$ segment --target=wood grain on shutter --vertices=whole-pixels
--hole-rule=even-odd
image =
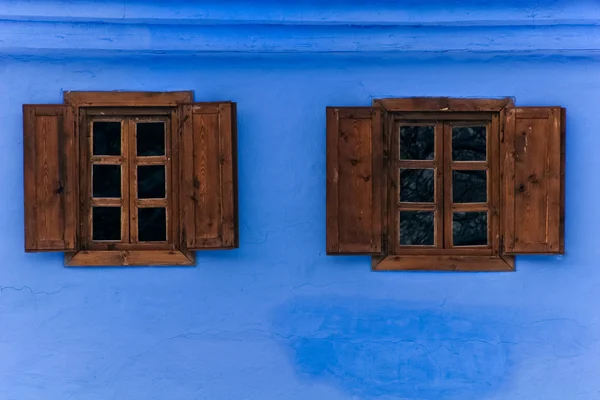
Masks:
[[[380,108],[367,107],[327,107],[327,184],[326,203],[327,207],[326,248],[328,254],[379,254],[382,250],[382,215],[383,143]]]
[[[77,153],[73,114],[71,107],[60,105],[23,105],[24,121],[24,192],[25,214],[25,248],[26,252],[47,251],[70,251],[76,249],[77,187]]]
[[[180,212],[182,241],[188,250],[228,248],[238,247],[237,221],[236,154],[236,112],[235,103],[223,103],[197,103],[181,105],[180,148],[179,152],[181,177],[180,186]]]
[[[509,254],[562,254],[564,250],[564,170],[565,166],[564,151],[564,110],[559,107],[520,107],[507,109],[503,149],[504,155],[504,188],[505,192],[504,221],[504,251]]]

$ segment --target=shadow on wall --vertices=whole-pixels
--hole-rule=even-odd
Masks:
[[[433,308],[403,307],[392,301],[376,301],[352,298],[322,298],[316,299],[299,298],[276,311],[275,328],[284,338],[283,343],[296,371],[302,378],[329,384],[360,398],[387,398],[435,400],[462,398],[480,398],[502,391],[502,387],[513,378],[519,363],[533,357],[563,358],[576,356],[582,349],[587,336],[586,329],[572,320],[559,318],[536,321],[528,321],[514,310],[495,308],[473,308],[453,309],[443,304]]]

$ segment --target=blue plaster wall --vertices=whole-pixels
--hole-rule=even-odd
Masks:
[[[225,399],[430,400],[479,399],[559,400],[600,398],[600,302],[597,229],[600,212],[597,204],[600,137],[597,100],[600,96],[600,69],[595,54],[502,54],[498,55],[426,53],[415,55],[391,54],[193,54],[168,56],[110,53],[59,54],[42,51],[0,55],[0,178],[3,200],[0,211],[0,400],[59,399],[107,400]],[[367,257],[325,257],[325,105],[368,105],[374,96],[515,96],[520,105],[560,105],[568,108],[567,159],[566,255],[562,257],[518,257],[515,273],[371,273]],[[61,103],[62,90],[115,90],[195,90],[197,101],[230,100],[238,102],[240,248],[233,251],[199,253],[196,268],[64,268],[61,254],[23,254],[22,103]],[[435,7],[427,14],[435,19]]]

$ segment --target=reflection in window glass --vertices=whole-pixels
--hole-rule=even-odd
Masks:
[[[93,176],[92,183],[92,196],[96,198],[121,198],[121,165],[97,165],[93,165],[92,176]]]
[[[400,174],[400,202],[434,202],[434,169],[401,169]]]
[[[455,127],[452,128],[452,157],[453,161],[486,161],[486,126],[470,127]]]
[[[113,121],[93,121],[92,146],[92,155],[98,155],[117,156],[121,155],[121,122]]]
[[[487,201],[486,177],[487,175],[485,170],[454,170],[452,173],[452,181],[453,203],[483,203]]]
[[[121,240],[121,207],[92,207],[92,239],[98,241],[117,241]]]
[[[430,246],[434,245],[434,212],[424,211],[400,211],[400,245],[417,245]]]
[[[138,237],[140,242],[153,241],[166,241],[166,208],[138,208]]]
[[[165,155],[165,126],[164,122],[143,122],[137,123],[137,132],[136,136],[137,154],[139,156],[161,156]]]
[[[487,245],[488,239],[487,212],[454,212],[452,228],[453,232],[453,246],[476,246]]]
[[[400,126],[400,160],[433,160],[434,158],[435,141],[434,126]]]
[[[165,170],[165,165],[151,165],[147,166],[138,166],[138,199],[157,198],[165,198],[166,191]]]

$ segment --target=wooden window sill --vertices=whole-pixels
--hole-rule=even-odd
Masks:
[[[377,256],[373,256],[372,261],[372,270],[377,271],[398,271],[402,270],[423,271],[454,271],[477,272],[490,272],[511,271],[515,270],[514,256],[458,256],[454,255],[436,256],[423,256],[409,255],[405,256],[389,255],[383,258]]]
[[[185,252],[178,250],[129,250],[99,251],[87,250],[74,253],[65,253],[65,265],[68,266],[195,266],[195,254],[192,252]]]

